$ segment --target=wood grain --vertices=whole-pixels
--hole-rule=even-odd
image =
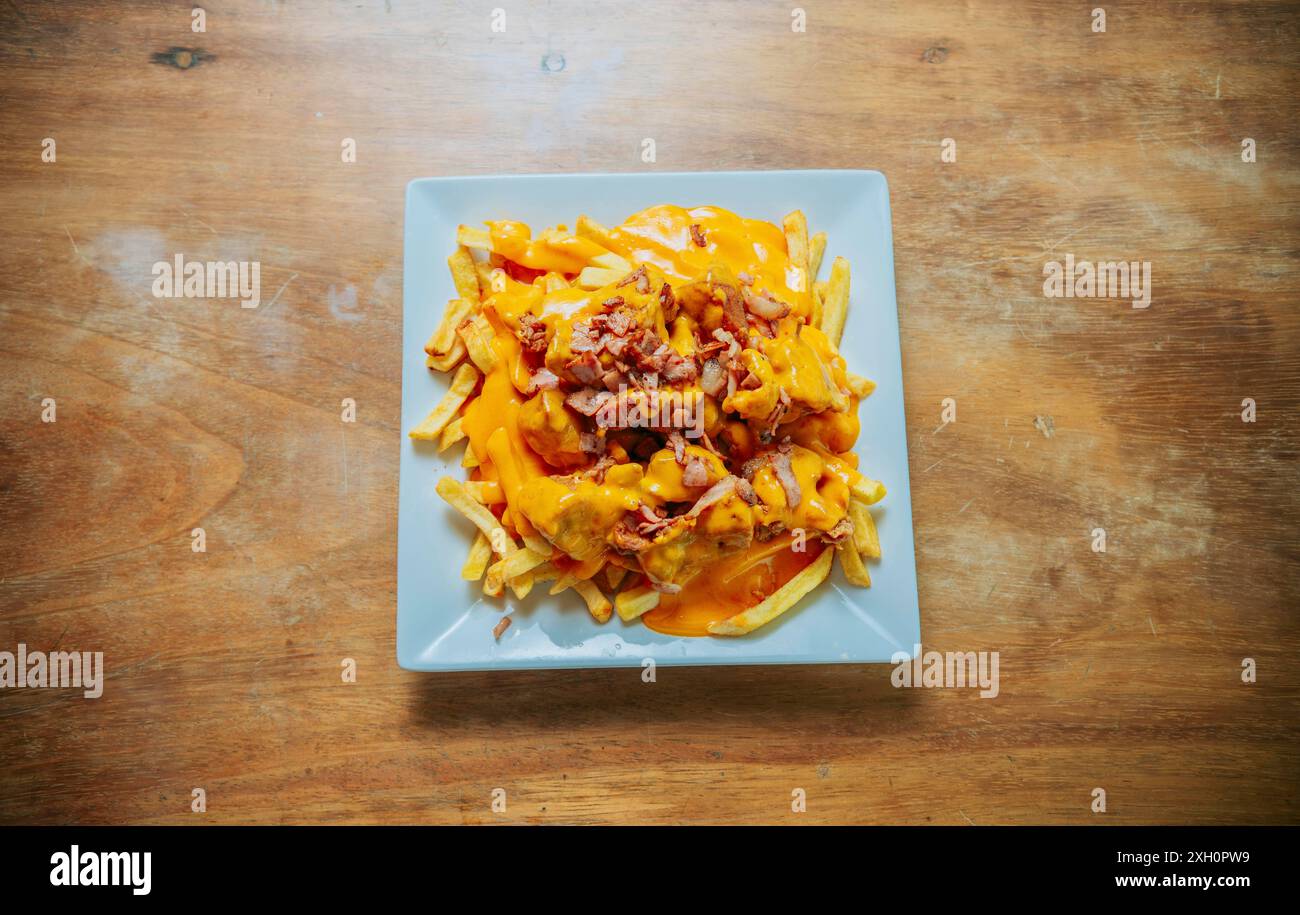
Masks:
[[[211,2],[204,35],[190,32],[189,4],[0,4],[0,387],[0,647],[102,649],[110,678],[98,701],[57,690],[0,690],[0,823],[490,822],[1219,823],[1300,821],[1298,438],[1300,327],[1297,4],[1106,3],[1107,32],[1094,35],[1088,9],[1054,3],[806,3],[807,33],[792,33],[790,5],[695,1],[629,5],[610,16],[590,3],[507,4],[507,32],[492,33],[488,4]],[[421,676],[396,668],[394,643],[403,187],[414,176],[468,173],[876,167],[891,184],[923,630],[927,648],[1000,651],[1001,694],[891,688],[888,668],[662,669],[651,686],[634,671]],[[151,264],[179,250],[196,259],[261,261],[263,304],[153,298]],[[1043,297],[1042,264],[1065,256],[1152,262],[1153,304]],[[957,399],[958,422],[939,427],[943,398]],[[190,812],[191,788],[207,790],[207,813]],[[340,422],[342,398],[357,400],[357,423]],[[641,138],[656,139],[657,162],[640,162]],[[492,788],[508,790],[507,813],[490,810]],[[1108,552],[1090,550],[1092,528],[1107,529]],[[341,682],[341,659],[357,660],[358,682]],[[343,138],[357,140],[357,162],[339,161]],[[193,527],[206,529],[207,553],[190,551]],[[56,138],[57,162],[41,162],[42,138]],[[791,813],[792,789],[806,789],[807,813]],[[1107,812],[1090,811],[1094,786],[1107,790]],[[940,162],[942,139],[956,139],[957,162]],[[57,423],[40,422],[45,397],[57,400]],[[1245,657],[1257,661],[1258,683],[1241,682]],[[1259,404],[1255,424],[1240,420],[1245,397]],[[1257,141],[1258,161],[1241,161],[1244,137]]]

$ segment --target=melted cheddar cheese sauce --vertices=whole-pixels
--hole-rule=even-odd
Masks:
[[[847,393],[845,363],[823,332],[805,322],[814,309],[808,276],[789,262],[782,228],[713,207],[655,206],[609,230],[605,245],[553,229],[533,237],[528,226],[514,222],[489,222],[492,249],[526,269],[524,273],[480,266],[484,289],[483,312],[493,326],[496,363],[461,419],[475,459],[473,479],[499,481],[505,504],[495,507],[505,524],[523,536],[539,534],[568,556],[556,564],[596,571],[606,559],[643,572],[654,582],[681,581],[681,591],[664,594],[658,607],[641,617],[650,628],[676,635],[706,635],[708,623],[724,619],[761,601],[814,559],[824,547],[815,534],[832,531],[846,516],[856,472],[857,400]],[[691,442],[684,454],[704,464],[708,486],[739,470],[739,462],[763,451],[761,425],[785,402],[775,441],[790,437],[789,467],[801,498],[789,505],[787,487],[769,463],[753,472],[753,506],[734,492],[698,514],[649,537],[652,545],[632,556],[615,552],[608,537],[613,528],[643,505],[666,514],[679,514],[705,491],[687,485],[673,449],[665,447],[640,460],[630,457],[619,434],[606,436],[607,453],[619,460],[598,480],[581,473],[594,460],[582,451],[581,436],[590,427],[566,403],[562,390],[529,391],[532,375],[541,364],[573,389],[572,342],[580,325],[605,312],[614,297],[681,356],[690,357],[701,340],[708,342],[722,309],[664,309],[660,291],[665,282],[679,299],[713,271],[730,275],[790,306],[790,314],[772,323],[772,338],[751,329],[737,359],[758,383],[706,402],[705,429],[731,453],[731,469],[712,451]],[[554,279],[576,275],[592,259],[609,250],[648,270],[648,291],[624,283],[586,290]],[[545,329],[546,353],[527,356],[518,335],[525,322]],[[794,552],[788,536],[754,537],[760,524],[781,532],[801,528],[808,532],[807,551]],[[676,389],[700,391],[694,380]]]

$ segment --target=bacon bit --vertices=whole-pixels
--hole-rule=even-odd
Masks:
[[[570,351],[574,353],[591,352],[597,352],[600,345],[600,336],[590,325],[583,323],[578,323],[574,325],[570,341]]]
[[[625,388],[627,383],[627,379],[625,375],[615,369],[611,369],[602,376],[602,381],[608,391],[613,392],[618,392],[621,388]]]
[[[741,477],[747,481],[752,481],[757,472],[767,461],[767,455],[753,457],[744,462],[741,468]]]
[[[635,271],[629,274],[616,284],[616,288],[620,288],[636,282],[638,291],[643,293],[648,290],[640,288],[642,279],[648,280],[645,266],[643,264]]]
[[[741,289],[744,303],[750,312],[767,320],[776,320],[784,317],[789,314],[791,310],[790,306],[764,292],[757,293],[747,287]]]
[[[696,456],[692,456],[687,459],[682,476],[682,482],[685,487],[698,488],[708,485],[708,470],[703,460]]]
[[[519,317],[519,328],[517,335],[521,342],[523,348],[527,351],[533,353],[544,353],[547,347],[546,332],[545,325],[542,320],[531,314],[525,313]]]
[[[726,374],[719,360],[711,358],[705,361],[700,375],[700,386],[705,393],[716,398],[722,391],[726,383]]]
[[[743,380],[740,382],[739,387],[745,390],[756,390],[762,386],[761,380],[752,372],[748,372]]]
[[[740,354],[742,347],[733,334],[722,328],[718,328],[713,331],[714,338],[727,346],[728,359],[734,359]]]
[[[697,376],[698,372],[695,362],[684,358],[673,352],[668,358],[663,373],[665,382],[669,384],[678,384],[693,381]]]
[[[565,366],[578,380],[582,384],[588,386],[595,385],[601,379],[604,370],[593,351],[583,351],[580,356],[567,362]]]
[[[737,389],[736,371],[728,371],[727,376],[727,392],[726,397],[731,398],[735,393]]]
[[[616,311],[604,317],[604,325],[608,333],[616,337],[625,337],[635,326],[635,322],[632,316],[626,311]]]
[[[614,296],[602,302],[602,307],[611,310],[624,306],[625,302],[622,296]]]
[[[696,357],[702,360],[706,359],[718,352],[727,348],[727,344],[719,340],[715,340],[698,345],[695,352]]]
[[[543,367],[539,369],[531,375],[529,383],[525,393],[532,394],[540,390],[554,389],[558,387],[560,379],[551,371]]]
[[[616,551],[626,554],[633,554],[649,548],[652,544],[651,540],[639,533],[632,521],[627,516],[612,527],[607,539]]]
[[[667,436],[667,445],[673,449],[676,462],[680,465],[684,463],[686,442],[682,433],[677,430],[671,430]]]
[[[600,455],[604,454],[606,441],[604,436],[593,433],[583,432],[579,436],[579,444],[580,450],[584,453],[594,455]]]
[[[603,484],[607,470],[616,465],[617,461],[612,456],[601,456],[595,464],[589,469],[582,474],[599,484]],[[602,451],[603,449],[603,436],[602,439]]]
[[[747,317],[741,296],[736,287],[729,284],[717,283],[714,288],[723,292],[722,315],[722,324],[728,330],[734,333],[743,333],[747,326]]]
[[[738,495],[749,505],[753,505],[757,504],[758,500],[756,493],[750,481],[743,478],[737,478],[737,482],[736,486]]]
[[[785,527],[784,523],[780,521],[776,521],[769,523],[756,525],[754,532],[755,539],[761,542],[767,542],[784,531]]]
[[[707,244],[704,231],[699,224],[692,224],[690,227],[690,234],[693,241],[697,246],[703,248]]]
[[[735,490],[737,478],[733,475],[728,475],[720,480],[707,490],[695,503],[687,513],[685,517],[692,518],[698,517],[704,510],[721,501]]]
[[[496,625],[492,631],[494,638],[498,640],[512,624],[512,618],[509,616],[504,616]]]
[[[794,508],[799,505],[802,497],[801,488],[793,473],[790,452],[783,450],[778,450],[771,458],[774,471],[785,493],[788,508]]]
[[[707,432],[702,432],[700,440],[704,448],[716,456],[725,460],[724,456],[716,447],[711,440]]]
[[[659,292],[659,303],[666,316],[676,308],[676,303],[675,296],[671,287],[668,283],[664,283]]]
[[[747,286],[752,285],[754,281],[753,276],[747,272],[741,272],[737,274],[737,279],[743,284]]]
[[[822,534],[822,538],[830,543],[837,544],[853,534],[853,525],[850,519],[846,517],[842,519],[832,528]]]
[[[570,394],[566,399],[566,403],[581,414],[590,417],[595,415],[605,403],[613,400],[614,395],[607,391],[595,389],[591,387],[586,387]]]

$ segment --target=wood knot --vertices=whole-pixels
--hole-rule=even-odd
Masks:
[[[214,56],[199,48],[172,47],[164,52],[155,52],[151,57],[151,61],[156,64],[168,66],[187,71],[203,62],[214,60]]]
[[[947,59],[949,52],[948,48],[941,46],[931,46],[924,51],[921,58],[924,62],[935,64],[943,63]]]

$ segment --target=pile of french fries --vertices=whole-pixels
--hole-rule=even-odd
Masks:
[[[497,510],[506,503],[500,482],[462,481],[444,476],[435,487],[439,495],[478,529],[460,573],[465,580],[482,581],[483,594],[500,597],[507,587],[517,599],[523,599],[539,584],[550,583],[549,595],[575,590],[597,622],[606,622],[615,611],[625,621],[635,620],[659,605],[661,594],[636,574],[634,583],[619,589],[635,566],[614,553],[596,563],[555,563],[563,555],[539,534],[522,535],[504,525]],[[457,296],[448,302],[441,321],[425,346],[426,364],[431,370],[453,373],[448,391],[424,420],[408,432],[412,439],[437,443],[439,453],[465,440],[463,468],[476,468],[485,457],[475,454],[461,425],[463,412],[476,395],[482,377],[496,369],[499,355],[492,345],[493,327],[484,313],[484,303],[503,288],[505,259],[486,230],[461,225],[457,234],[458,248],[447,260]],[[883,484],[866,479],[853,488],[849,511],[853,534],[832,547],[829,543],[817,558],[759,604],[708,627],[711,635],[736,636],[752,632],[790,609],[828,577],[835,556],[848,582],[866,588],[872,583],[863,559],[880,559],[881,551],[875,523],[868,508],[886,494]],[[782,220],[789,260],[798,277],[790,284],[810,293],[814,308],[811,320],[838,349],[847,316],[850,280],[849,262],[836,256],[826,281],[817,280],[828,240],[823,231],[809,237],[806,216],[797,210]],[[607,251],[593,257],[573,275],[548,273],[533,280],[549,292],[571,285],[593,290],[625,278],[636,266],[614,252],[608,229],[584,215],[578,218],[573,236],[595,242]],[[863,399],[873,391],[874,383],[850,372],[847,385],[854,395]],[[546,230],[543,236],[564,244],[562,228]],[[499,638],[510,623],[506,616],[493,632]]]

